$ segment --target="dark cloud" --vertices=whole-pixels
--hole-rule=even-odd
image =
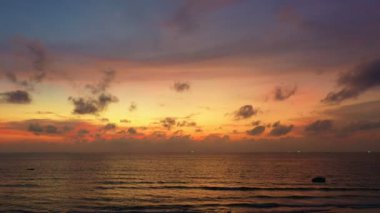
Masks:
[[[195,132],[199,133],[204,131],[200,128],[198,128],[194,130],[196,131]]]
[[[89,134],[89,131],[85,129],[80,129],[79,131],[78,129],[77,135],[80,136],[86,135]]]
[[[327,96],[321,101],[329,104],[335,104],[339,103],[348,99],[356,98],[363,93],[371,89],[376,88],[380,86],[380,59],[377,59],[370,62],[360,65],[355,69],[349,72],[343,74],[338,78],[337,83],[341,88],[341,89],[337,91],[333,91],[327,94]]]
[[[117,126],[115,126],[117,125],[113,123],[109,123],[105,125],[102,129],[105,131],[115,130]]]
[[[128,134],[132,135],[136,135],[137,134],[137,130],[135,128],[131,127],[130,128],[129,127],[127,131],[128,133]]]
[[[109,119],[107,118],[100,118],[99,121],[104,122],[109,122]]]
[[[347,105],[331,108],[328,109],[323,112],[325,114],[329,116],[327,117],[333,117],[337,120],[352,121],[350,122],[361,120],[380,120],[380,100],[375,100],[377,101],[366,102],[355,104]]]
[[[254,109],[252,105],[245,105],[241,107],[234,113],[234,116],[236,120],[245,119],[249,118],[257,114],[258,113],[258,109]]]
[[[165,138],[166,137],[166,133],[163,131],[156,131],[152,132],[151,136],[157,138]]]
[[[261,121],[259,120],[255,120],[257,121],[252,121],[251,124],[253,126],[257,126],[261,124]]]
[[[348,133],[352,133],[360,131],[366,131],[378,129],[380,128],[380,121],[356,121],[358,122],[353,122],[345,126],[342,130],[342,132],[347,134]]]
[[[262,134],[265,130],[265,126],[257,126],[252,129],[247,131],[248,136],[249,135],[252,135],[253,136]]]
[[[290,87],[288,86],[277,86],[274,91],[274,92],[273,96],[274,100],[279,101],[283,101],[289,98],[296,93],[297,89],[297,87],[295,86]]]
[[[130,123],[131,121],[127,119],[122,119],[121,118],[120,123]]]
[[[131,112],[135,111],[136,109],[137,111],[137,104],[133,102],[132,102],[129,107],[128,110]]]
[[[73,113],[76,114],[97,114],[100,112],[104,111],[110,103],[114,103],[118,101],[117,97],[107,94],[102,94],[97,98],[99,99],[87,98],[80,98],[82,97],[77,98],[69,97],[69,100],[74,104],[74,108]]]
[[[333,121],[331,120],[316,120],[305,127],[305,131],[315,133],[319,133],[329,131],[332,129],[333,125]]]
[[[177,126],[180,127],[195,127],[197,126],[196,122],[191,121],[187,121],[185,120],[183,121],[177,122]]]
[[[173,86],[173,89],[177,92],[181,92],[179,93],[187,91],[190,89],[190,84],[187,82],[175,82]]]
[[[47,74],[47,68],[51,58],[47,50],[43,44],[37,40],[20,39],[22,38],[14,40],[16,44],[23,46],[27,50],[31,60],[32,60],[32,66],[33,68],[29,75],[27,79],[19,79],[15,72],[11,71],[5,73],[5,77],[12,83],[16,85],[21,87],[26,90],[34,90],[35,85],[43,81]]]
[[[90,90],[92,94],[97,95],[103,93],[107,90],[114,79],[116,74],[117,73],[113,70],[106,70],[102,72],[104,75],[100,82],[96,84],[87,84],[85,87]]]
[[[30,96],[28,92],[27,91],[17,90],[16,91],[12,91],[0,93],[0,103],[20,104],[28,104],[32,101]]]
[[[36,114],[43,115],[55,115],[55,113],[50,111],[36,111]]]
[[[50,124],[43,126],[39,123],[30,123],[28,127],[28,131],[32,132],[36,134],[40,134],[44,133],[49,134],[58,134],[59,132],[58,127],[54,125]]]
[[[281,122],[277,122],[272,125],[272,128],[269,134],[271,136],[280,136],[288,134],[293,128],[295,126],[291,125],[283,125],[279,123]]]
[[[202,15],[207,14],[222,8],[228,5],[239,1],[235,0],[209,0],[205,1],[201,0],[185,0],[183,4],[175,13],[166,23],[166,26],[180,33],[188,33],[198,29],[201,22],[197,19]]]
[[[52,125],[48,125],[46,126],[45,127],[45,132],[49,134],[55,134],[59,133],[58,128],[56,126]]]
[[[163,127],[168,129],[169,130],[174,126],[176,125],[176,119],[171,117],[166,117],[166,118],[160,121],[160,122]]]
[[[183,136],[184,131],[182,130],[178,130],[174,132],[173,135],[180,136],[182,135]]]
[[[31,123],[30,125],[29,123],[28,130],[28,131],[32,132],[36,134],[38,134],[43,133],[44,129],[43,128],[40,124],[36,123]]]
[[[18,85],[16,86],[20,86],[28,90],[34,89],[33,88],[33,87],[29,81],[27,80],[22,80],[18,79],[18,78],[15,73],[11,72],[9,72],[5,73],[5,75],[6,79],[12,83]]]
[[[275,127],[279,125],[280,125],[280,121],[276,121],[278,122],[274,122],[272,125],[268,124],[268,127]]]
[[[107,88],[108,89],[115,75],[115,71],[111,70],[106,70],[108,71],[104,71],[104,76],[102,80],[98,84],[94,85],[89,84],[85,87],[91,91],[91,95],[86,97],[69,97],[69,101],[73,102],[74,107],[73,114],[97,114],[103,111],[107,108],[110,103],[114,103],[118,102],[118,98],[107,92]]]
[[[31,40],[29,41],[24,41],[26,47],[29,51],[30,52],[33,59],[33,66],[35,70],[42,71],[42,73],[38,73],[38,74],[34,76],[36,81],[36,82],[40,82],[45,76],[45,73],[46,67],[49,61],[49,56],[45,47],[40,41],[36,40],[32,41]]]

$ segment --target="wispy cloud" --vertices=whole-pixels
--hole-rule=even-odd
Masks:
[[[274,89],[273,96],[273,97],[275,101],[282,101],[286,100],[295,94],[297,90],[297,86],[278,86]]]
[[[309,124],[305,127],[305,131],[307,132],[314,133],[319,133],[326,132],[332,130],[333,126],[333,121],[331,120],[317,120]]]
[[[73,114],[98,114],[106,109],[110,103],[118,102],[118,98],[115,96],[107,92],[107,90],[115,76],[115,70],[108,70],[103,72],[104,76],[102,80],[97,84],[93,85],[88,83],[85,88],[90,90],[91,94],[86,97],[69,97],[69,101],[71,101],[74,106]]]
[[[327,94],[327,96],[321,101],[328,104],[337,104],[346,100],[349,99],[355,98],[359,96],[363,93],[371,89],[376,88],[380,86],[380,59],[376,59],[367,63],[359,65],[357,68],[351,71],[344,73],[338,78],[337,83],[341,88],[341,89],[337,91],[333,91]]]
[[[231,4],[239,2],[239,0],[209,0],[205,1],[201,0],[185,0],[184,2],[169,20],[164,24],[173,29],[179,33],[189,33],[199,28],[199,26],[201,23],[198,18],[202,16],[227,6]]]
[[[173,88],[175,91],[180,93],[183,92],[190,90],[190,84],[187,82],[175,82],[173,86]]]
[[[130,104],[128,109],[130,113],[131,112],[138,110],[137,109],[137,104],[133,102],[131,103]]]

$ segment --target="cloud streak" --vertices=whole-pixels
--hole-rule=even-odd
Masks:
[[[346,100],[355,98],[359,96],[365,92],[372,89],[380,87],[380,59],[376,59],[367,63],[359,65],[357,68],[349,72],[344,73],[338,78],[337,83],[341,89],[337,91],[333,91],[328,93],[326,97],[322,101],[323,103],[332,104],[338,104]]]
[[[284,125],[279,123],[281,122],[277,122],[272,125],[272,128],[269,134],[271,136],[282,136],[287,134],[292,131],[292,130],[294,126],[292,125]]]
[[[29,104],[33,101],[32,100],[29,93],[27,91],[17,90],[15,91],[13,91],[0,93],[0,103],[19,104]]]
[[[249,135],[253,136],[260,135],[265,131],[266,127],[264,126],[257,126],[252,129],[247,131],[246,133]]]
[[[326,132],[332,130],[333,126],[333,121],[331,120],[316,120],[305,127],[305,131],[307,132],[314,133],[319,133]]]
[[[181,34],[185,33],[189,33],[194,31],[199,28],[200,24],[198,17],[202,16],[227,6],[234,3],[238,2],[238,0],[209,0],[205,1],[201,0],[185,0],[184,3],[175,13],[170,19],[166,21],[165,25]]]

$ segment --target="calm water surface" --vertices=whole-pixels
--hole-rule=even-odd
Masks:
[[[126,211],[159,212],[311,212],[380,212],[380,155],[375,153],[367,154],[319,154],[315,153],[263,154],[237,154],[215,155],[193,154],[48,154],[34,153],[36,154],[0,154],[0,211],[12,211],[45,212],[49,211],[80,212],[122,212]],[[327,178],[327,184],[313,184],[310,179],[319,174]]]

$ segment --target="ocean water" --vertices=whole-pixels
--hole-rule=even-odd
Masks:
[[[281,153],[223,154],[118,154],[111,153],[93,154],[77,154],[35,153],[33,154],[0,154],[0,211],[7,212],[103,212],[226,212],[380,212],[380,154],[354,153]],[[312,177],[321,175],[327,178],[326,184],[316,184],[311,182]]]

